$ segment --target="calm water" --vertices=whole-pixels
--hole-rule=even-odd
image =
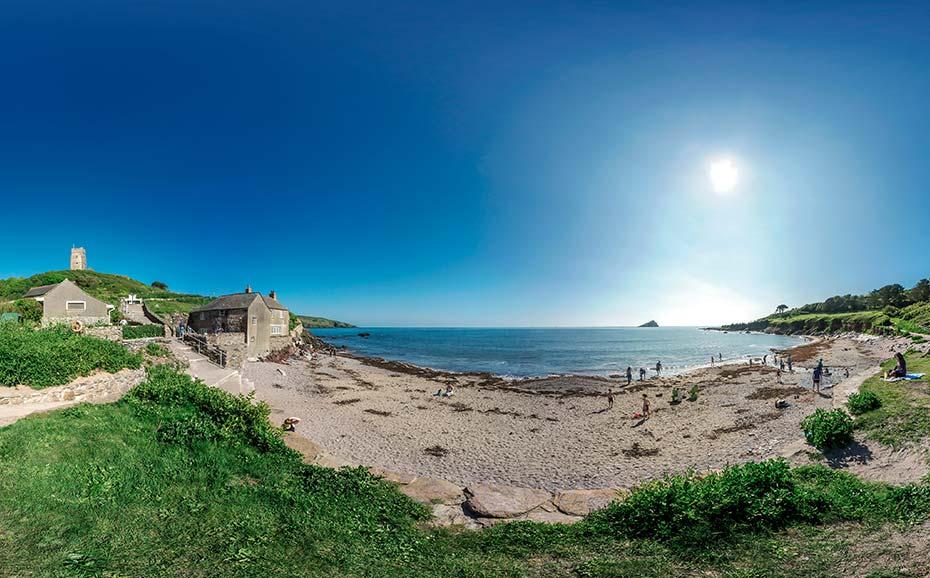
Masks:
[[[463,328],[384,328],[314,329],[313,333],[336,346],[345,345],[354,353],[404,361],[432,368],[456,371],[486,371],[501,375],[519,377],[569,373],[600,375],[616,373],[630,365],[637,371],[639,367],[651,368],[661,359],[664,370],[674,372],[709,363],[711,355],[722,353],[724,360],[745,359],[747,355],[760,356],[772,349],[790,346],[803,342],[800,338],[785,336],[704,331],[697,328],[668,327],[664,328],[502,328],[483,329]],[[360,337],[358,333],[370,333],[369,337]]]

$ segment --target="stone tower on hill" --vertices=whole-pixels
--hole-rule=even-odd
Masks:
[[[71,248],[70,269],[73,270],[83,270],[87,269],[86,251],[83,247]]]

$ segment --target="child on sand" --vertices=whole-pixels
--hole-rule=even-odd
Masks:
[[[607,395],[608,410],[613,408],[614,400],[613,394],[611,389],[609,389]]]
[[[642,396],[643,401],[642,410],[642,414],[644,418],[648,418],[650,415],[650,405],[647,394],[644,393]]]

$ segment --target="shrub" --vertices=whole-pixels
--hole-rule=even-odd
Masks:
[[[140,368],[141,356],[130,352],[121,344],[71,332],[66,326],[36,331],[13,325],[7,324],[0,328],[0,386],[27,385],[34,388],[41,388],[68,383],[78,376],[88,375],[99,369],[112,373],[125,368]]]
[[[164,414],[169,430],[164,436],[165,441],[175,441],[186,435],[194,435],[202,439],[225,437],[242,437],[251,445],[262,451],[286,451],[280,430],[269,423],[270,407],[264,402],[254,404],[249,396],[233,396],[219,389],[207,387],[203,382],[194,380],[189,376],[163,365],[149,368],[148,378],[130,392],[128,398],[145,403],[149,410]],[[195,423],[188,419],[178,420],[176,410],[196,410],[199,415],[212,423],[209,427],[200,422]]]
[[[783,460],[772,460],[730,467],[721,472],[699,477],[692,474],[669,477],[640,486],[626,499],[590,516],[588,521],[596,528],[631,538],[654,538],[664,541],[675,541],[697,544],[741,529],[752,530],[780,528],[794,521],[810,517],[810,507],[796,487],[788,464]]]
[[[128,340],[133,339],[160,337],[164,337],[164,330],[162,325],[156,324],[150,325],[124,325],[122,331],[123,338]]]
[[[859,415],[877,409],[881,406],[881,402],[877,395],[870,391],[865,391],[850,395],[847,404],[852,415]]]
[[[168,290],[168,286],[166,283],[159,281],[154,281],[151,283],[151,287],[162,290]]]
[[[145,352],[149,355],[155,357],[168,357],[170,354],[168,348],[161,344],[157,343],[150,343],[145,346]]]
[[[820,450],[826,450],[844,446],[850,442],[853,428],[853,422],[849,415],[842,410],[834,410],[828,411],[818,408],[814,413],[805,418],[801,424],[807,442]]]

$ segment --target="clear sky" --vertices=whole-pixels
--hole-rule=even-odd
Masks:
[[[35,1],[5,1],[0,22],[0,212],[0,277],[66,268],[71,244],[84,245],[91,267],[204,294],[274,289],[292,310],[370,325],[629,325],[653,319],[664,325],[707,324],[756,318],[783,302],[791,306],[895,282],[909,285],[930,273],[930,15],[926,3],[782,3],[458,2]],[[739,173],[732,191],[717,193],[708,178],[709,165],[722,159]]]

